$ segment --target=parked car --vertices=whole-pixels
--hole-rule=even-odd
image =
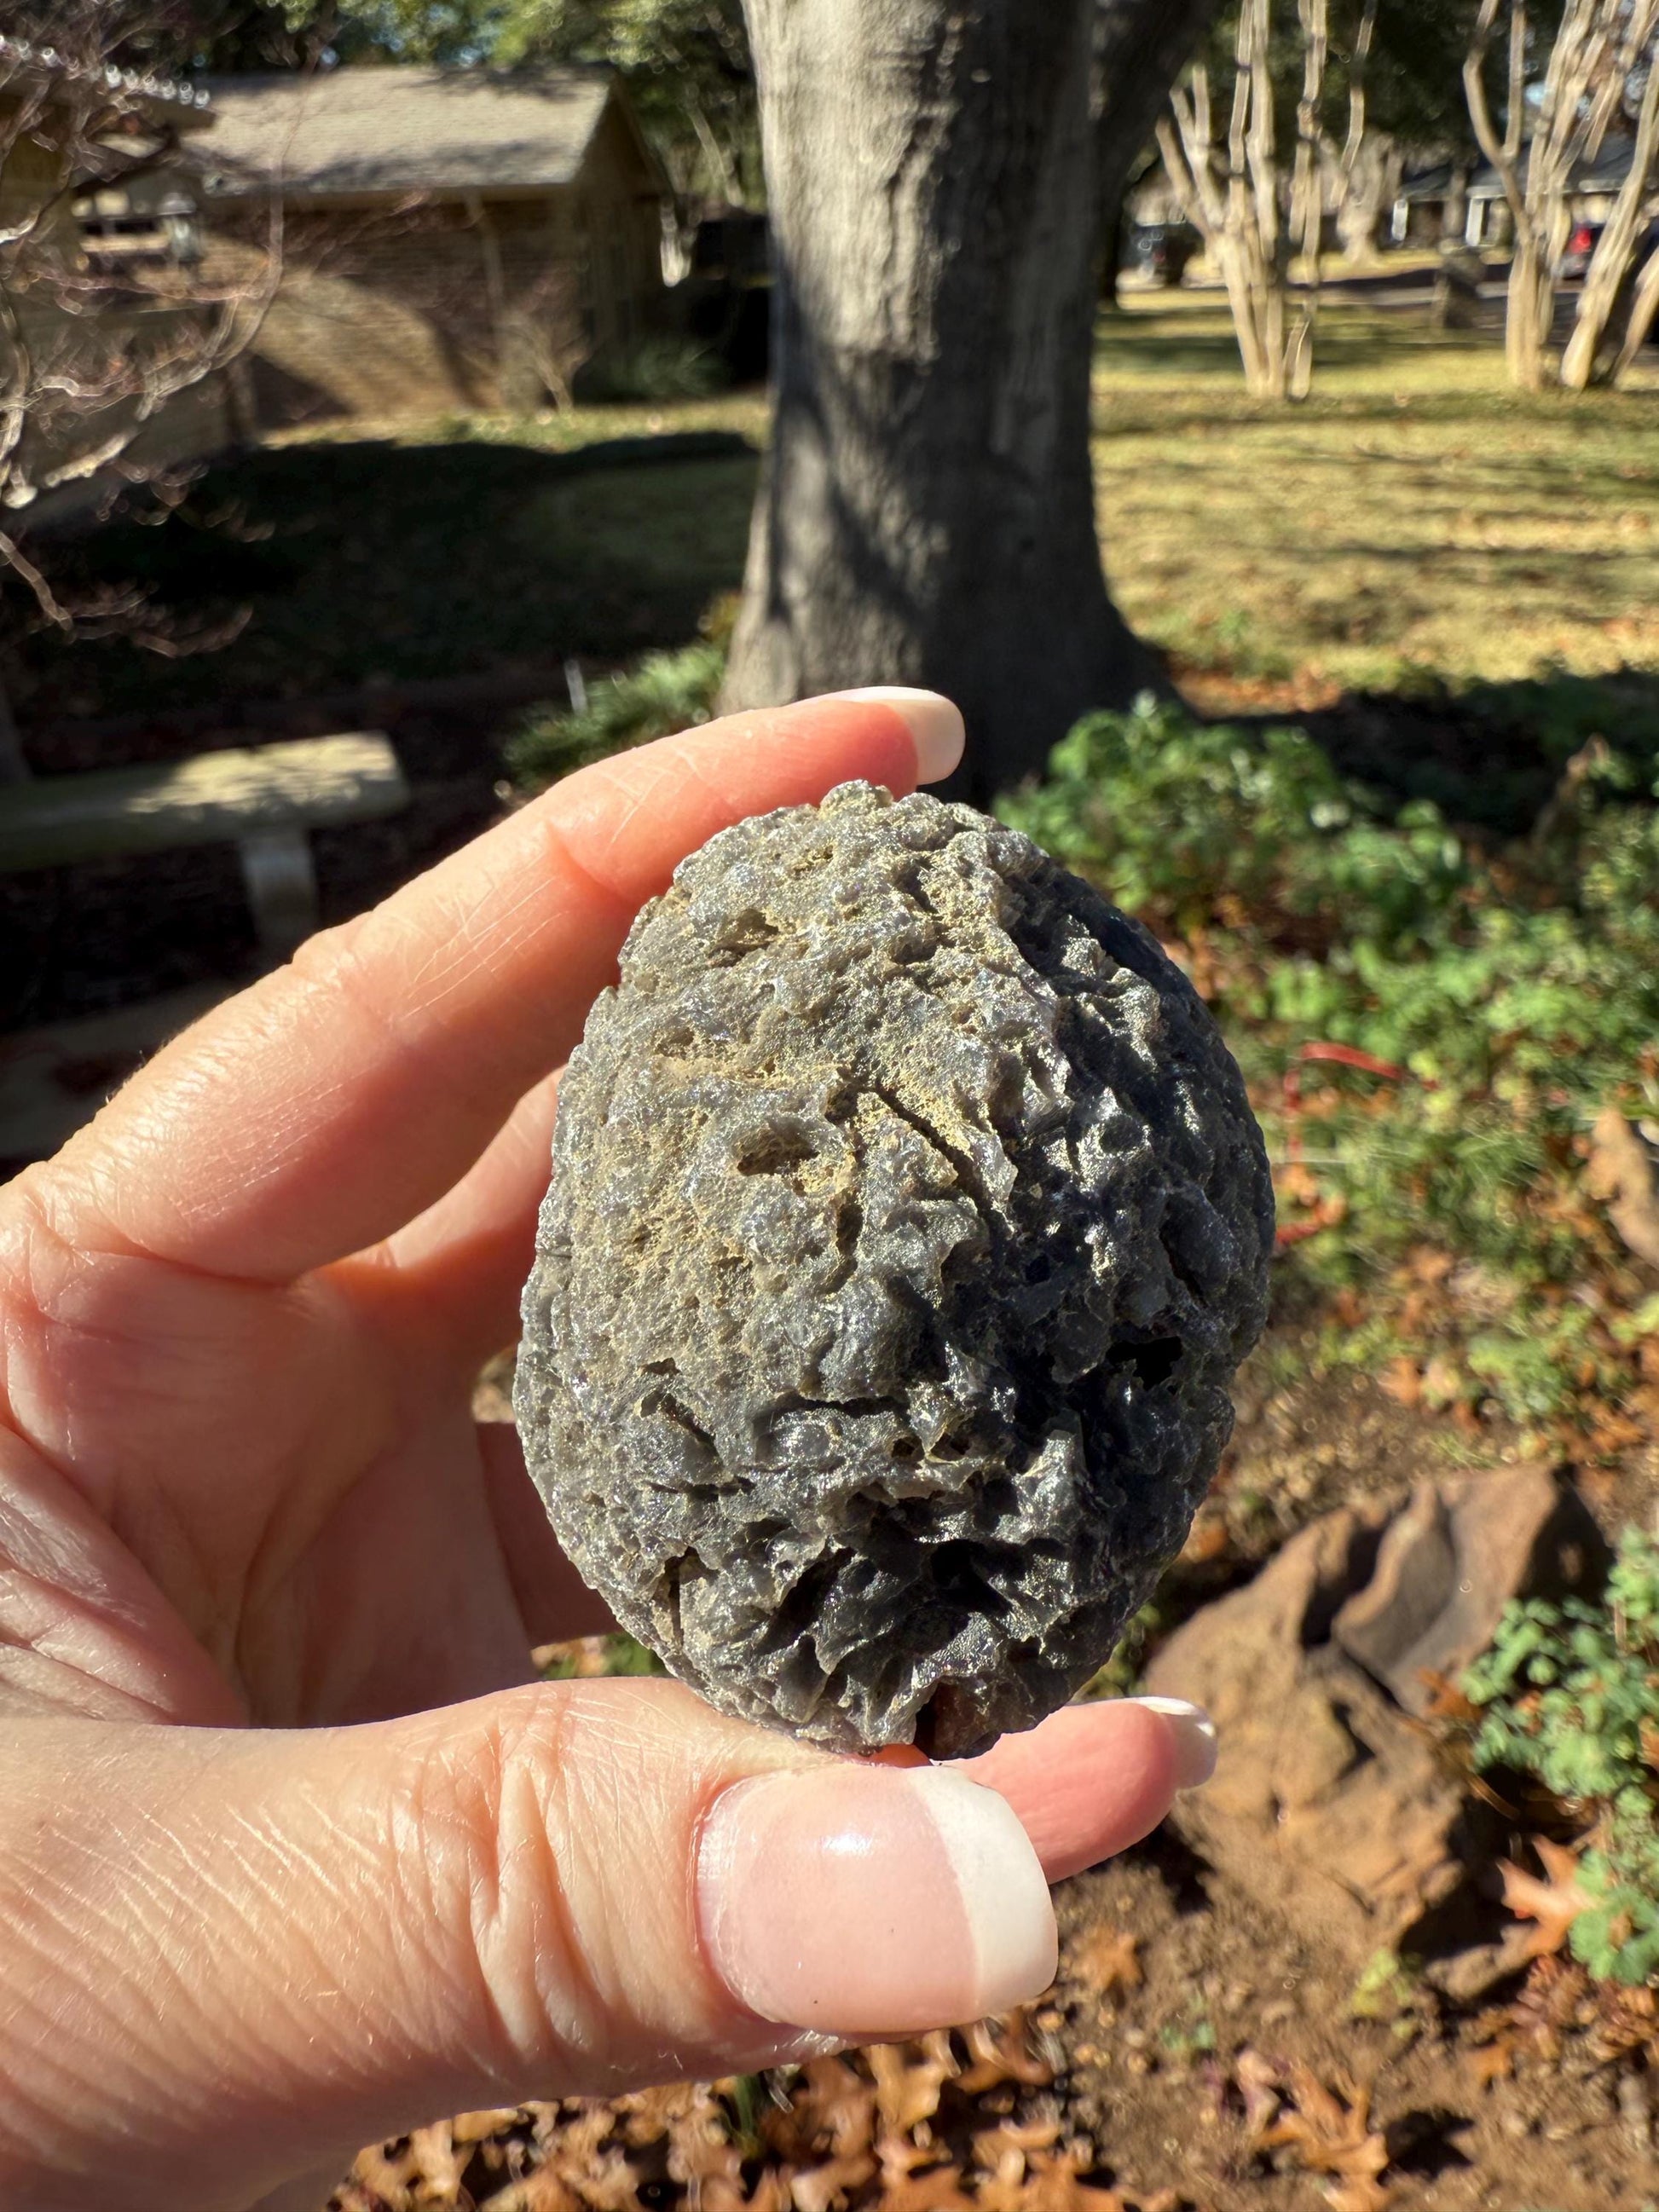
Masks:
[[[1603,224],[1582,220],[1575,225],[1570,235],[1561,266],[1561,272],[1564,276],[1582,277],[1585,272],[1602,231]]]
[[[1200,249],[1202,241],[1195,228],[1184,222],[1138,224],[1129,240],[1127,264],[1162,285],[1173,287],[1180,283],[1186,267]]]

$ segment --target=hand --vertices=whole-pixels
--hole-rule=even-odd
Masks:
[[[637,908],[719,827],[862,775],[902,790],[955,764],[961,719],[933,694],[851,695],[717,724],[586,770],[204,1019],[139,1074],[60,1156],[0,1192],[0,2201],[20,2208],[233,2207],[309,2174],[318,2200],[361,2143],[456,2110],[751,2068],[835,2039],[916,2031],[1033,1996],[1053,1973],[1054,1929],[1043,1881],[1140,1836],[1210,1762],[1200,1717],[1129,1704],[1072,1709],[963,1768],[906,1769],[844,1759],[721,1718],[666,1681],[537,1682],[530,1647],[607,1625],[557,1549],[507,1427],[474,1428],[469,1391],[481,1361],[512,1337],[549,1155],[556,1076]]]

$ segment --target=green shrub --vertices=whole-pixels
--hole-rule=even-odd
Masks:
[[[579,768],[617,752],[709,720],[726,665],[725,647],[704,640],[678,651],[650,654],[629,671],[594,683],[583,709],[558,713],[544,711],[529,717],[507,746],[507,761],[513,779],[527,790],[538,790]]]
[[[702,398],[724,388],[730,381],[728,370],[717,351],[684,336],[664,335],[644,339],[631,346],[612,349],[600,357],[580,380],[585,396],[599,401],[648,403]]]
[[[1596,1112],[1612,1098],[1659,1109],[1659,816],[1649,798],[1652,763],[1601,747],[1550,815],[1547,835],[1491,856],[1467,845],[1420,799],[1389,818],[1302,732],[1197,726],[1177,708],[1144,698],[1130,714],[1091,716],[1055,748],[1047,782],[1005,799],[1000,811],[1181,950],[1243,1063],[1280,1168],[1297,1162],[1326,1200],[1319,1231],[1285,1256],[1287,1276],[1310,1290],[1387,1286],[1390,1271],[1426,1243],[1482,1270],[1481,1297],[1436,1318],[1469,1401],[1487,1397],[1523,1424],[1560,1420],[1627,1375],[1632,1341],[1617,1309],[1638,1292],[1601,1217],[1583,1203],[1580,1154]],[[1389,1327],[1333,1331],[1330,1357],[1371,1360],[1422,1348]]]
[[[1472,1751],[1477,1768],[1503,1767],[1535,1777],[1572,1814],[1595,1824],[1576,1879],[1592,1903],[1572,1921],[1568,1940],[1574,1954],[1595,1977],[1637,1984],[1659,1975],[1659,1544],[1632,1529],[1622,1539],[1603,1601],[1516,1602],[1507,1607],[1491,1650],[1463,1678],[1463,1692],[1483,1713]]]
[[[1003,802],[1000,811],[1059,857],[1101,882],[1117,902],[1166,933],[1244,924],[1260,937],[1291,939],[1314,924],[1322,940],[1340,933],[1346,913],[1364,905],[1373,933],[1391,945],[1419,936],[1463,886],[1468,871],[1459,846],[1429,806],[1409,808],[1392,830],[1371,820],[1305,732],[1273,728],[1258,738],[1226,726],[1197,725],[1179,708],[1146,697],[1129,714],[1102,714],[1084,720],[1054,751],[1046,783]]]

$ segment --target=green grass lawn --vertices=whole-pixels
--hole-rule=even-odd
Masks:
[[[222,698],[309,696],[380,678],[417,679],[481,672],[507,661],[543,659],[611,661],[692,636],[707,604],[740,580],[759,455],[749,435],[764,426],[759,401],[680,409],[650,428],[643,410],[617,408],[541,422],[462,419],[388,432],[277,442],[210,467],[179,514],[161,528],[117,520],[71,550],[73,580],[84,586],[139,580],[179,622],[210,626],[247,615],[239,635],[219,651],[163,659],[119,640],[64,647],[40,634],[29,641],[15,694],[26,720],[155,711]]]

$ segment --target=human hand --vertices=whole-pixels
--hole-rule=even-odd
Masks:
[[[1073,1708],[963,1768],[906,1769],[845,1759],[718,1717],[673,1683],[536,1680],[530,1647],[607,1625],[557,1549],[507,1426],[474,1427],[469,1395],[481,1361],[512,1336],[549,1157],[556,1076],[637,908],[717,828],[863,775],[902,791],[955,765],[961,720],[933,694],[836,697],[716,724],[577,774],[366,916],[325,934],[160,1054],[56,1159],[0,1189],[0,2201],[21,2208],[229,2208],[309,2175],[317,2201],[359,2144],[452,2111],[755,2068],[835,2039],[907,2033],[1032,1996],[1053,1973],[1054,1929],[1043,1881],[1134,1840],[1210,1763],[1199,1717],[1127,1703]]]

